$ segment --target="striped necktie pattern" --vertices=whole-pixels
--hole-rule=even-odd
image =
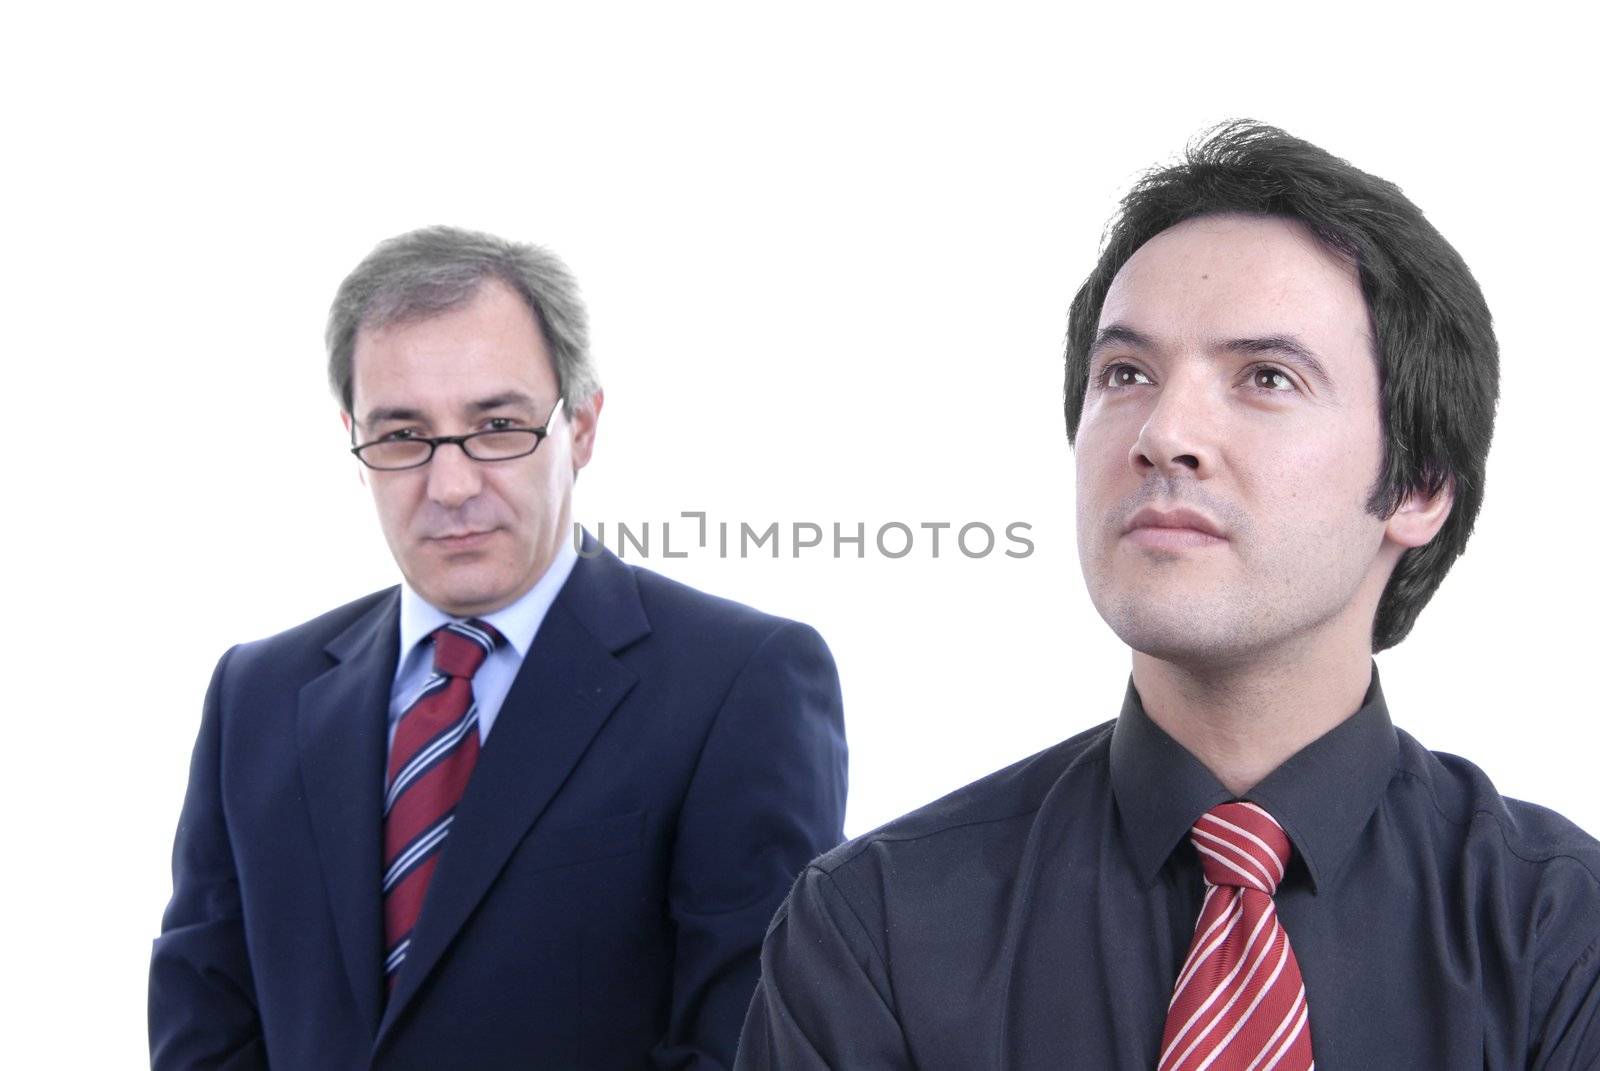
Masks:
[[[1310,1071],[1314,1068],[1305,992],[1298,964],[1272,899],[1291,859],[1290,841],[1278,823],[1263,809],[1251,802],[1232,802],[1213,807],[1191,829],[1190,840],[1199,853],[1205,882],[1204,902],[1187,959],[1177,979],[1166,1022],[1158,1071]]]
[[[393,990],[458,804],[475,764],[479,749],[478,716],[471,685],[472,677],[503,638],[492,626],[475,619],[452,622],[432,632],[433,672],[400,717],[390,750],[384,806],[384,869],[382,884],[386,943],[384,970],[388,987]]]

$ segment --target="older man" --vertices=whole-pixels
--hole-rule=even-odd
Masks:
[[[570,274],[543,249],[438,227],[383,242],[342,284],[328,326],[330,377],[402,582],[274,637],[232,648],[218,664],[206,701],[174,854],[174,890],[153,955],[150,992],[151,1057],[156,1068],[726,1068],[756,977],[759,940],[776,904],[806,861],[841,839],[846,764],[839,687],[830,655],[816,633],[572,545],[571,496],[576,474],[592,457],[603,398],[587,353],[584,315]]]
[[[1391,724],[1371,655],[1400,642],[1466,542],[1481,500],[1497,380],[1497,352],[1484,300],[1462,260],[1397,188],[1274,128],[1234,123],[1201,142],[1183,164],[1150,174],[1127,197],[1097,267],[1072,304],[1067,352],[1067,428],[1076,445],[1079,554],[1094,606],[1132,651],[1132,677],[1118,717],[837,849],[810,866],[773,923],[741,1049],[741,1068],[1095,1069],[1282,1071],[1328,1068],[1592,1068],[1600,1066],[1600,844],[1551,811],[1502,797],[1474,765],[1430,752]]]

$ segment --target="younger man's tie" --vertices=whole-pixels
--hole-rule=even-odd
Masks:
[[[1188,957],[1177,979],[1166,1022],[1158,1071],[1309,1071],[1314,1067],[1304,987],[1298,965],[1272,900],[1290,860],[1290,840],[1275,820],[1253,802],[1234,802],[1216,806],[1195,822],[1190,838],[1200,855],[1206,888],[1204,901]]]
[[[434,673],[400,717],[390,751],[384,818],[384,872],[382,882],[386,939],[385,972],[387,984],[391,990],[405,957],[457,805],[467,784],[479,751],[478,719],[470,680],[502,637],[492,626],[475,619],[446,624],[433,633]]]

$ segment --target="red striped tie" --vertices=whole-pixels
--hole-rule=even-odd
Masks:
[[[492,626],[475,619],[447,624],[433,633],[434,673],[401,716],[391,746],[385,802],[383,891],[386,942],[385,971],[388,986],[393,989],[454,814],[480,750],[477,713],[470,680],[502,637]]]
[[[1299,967],[1272,900],[1290,859],[1290,840],[1275,820],[1254,803],[1238,802],[1215,806],[1195,823],[1190,838],[1200,855],[1207,890],[1189,953],[1177,980],[1166,1023],[1157,1071],[1310,1071],[1314,1066],[1304,987]]]

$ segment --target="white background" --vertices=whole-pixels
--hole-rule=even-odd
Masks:
[[[1472,264],[1495,312],[1503,351],[1502,399],[1486,504],[1470,547],[1408,641],[1378,659],[1394,719],[1432,748],[1470,756],[1510,795],[1538,800],[1600,830],[1592,650],[1600,575],[1593,550],[1594,334],[1592,83],[1576,31],[1557,22],[1410,18],[1403,7],[1149,7],[1128,20],[875,4],[799,8],[562,5],[563,10],[394,5],[343,13],[136,5],[9,20],[0,65],[5,104],[5,343],[10,422],[6,575],[10,729],[7,927],[7,1066],[135,1067],[144,1062],[144,976],[169,884],[168,857],[206,678],[228,644],[274,632],[396,579],[323,382],[322,319],[337,282],[379,238],[445,221],[549,244],[584,284],[607,398],[597,456],[577,490],[585,521],[660,521],[697,508],[728,521],[1031,523],[1031,558],[907,557],[655,561],[665,573],[819,627],[838,659],[850,723],[853,834],[1117,713],[1129,660],[1085,598],[1074,549],[1072,467],[1059,409],[1064,313],[1121,190],[1207,124],[1238,115],[1272,121],[1402,185]]]

